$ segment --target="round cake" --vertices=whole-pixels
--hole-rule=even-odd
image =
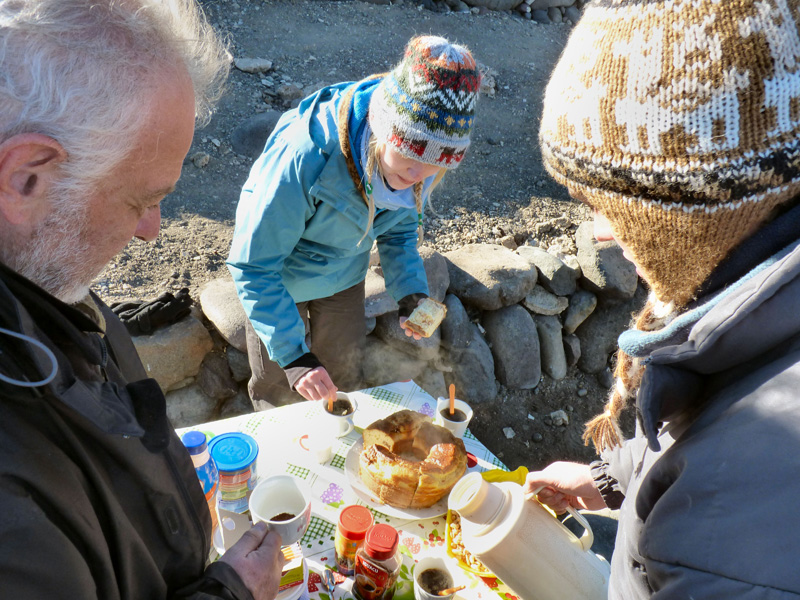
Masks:
[[[413,410],[402,410],[373,423],[363,431],[364,447],[359,458],[360,476],[367,488],[383,502],[398,508],[428,508],[448,493],[465,472],[467,467],[467,454],[462,440],[455,437],[447,429],[433,424],[429,418]]]

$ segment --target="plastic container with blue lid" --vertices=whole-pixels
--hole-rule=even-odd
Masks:
[[[257,483],[256,462],[258,451],[258,444],[252,436],[241,432],[231,432],[215,436],[209,443],[209,449],[212,457],[218,468],[220,478],[218,508],[240,513],[247,512],[250,493]]]

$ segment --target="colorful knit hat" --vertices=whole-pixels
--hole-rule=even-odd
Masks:
[[[546,89],[540,135],[544,165],[554,177],[610,220],[617,236],[628,247],[659,300],[682,306],[691,300],[700,284],[729,252],[769,218],[775,207],[800,194],[800,19],[798,0],[603,0],[588,4],[573,32]]]
[[[406,48],[404,58],[380,83],[373,94],[369,108],[369,122],[375,137],[408,158],[449,169],[457,167],[469,146],[475,106],[480,86],[480,73],[469,50],[437,36],[424,36],[411,39]]]

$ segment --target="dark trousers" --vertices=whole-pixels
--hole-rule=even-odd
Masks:
[[[351,391],[363,388],[362,367],[366,341],[364,298],[364,281],[330,297],[297,303],[297,308],[306,326],[306,343],[328,372],[335,385],[342,391]],[[305,400],[299,394],[290,388],[284,370],[270,359],[265,347],[248,320],[246,324],[246,336],[249,361],[252,373],[248,386],[249,394],[255,410],[260,410]]]

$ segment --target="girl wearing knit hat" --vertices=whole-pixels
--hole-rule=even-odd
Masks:
[[[796,567],[796,549],[800,533],[798,458],[800,454],[800,227],[800,2],[796,0],[599,0],[588,5],[552,75],[545,96],[540,141],[547,170],[575,196],[595,209],[597,238],[618,240],[653,291],[632,329],[620,335],[616,383],[604,413],[587,424],[585,441],[594,443],[602,458],[590,466],[558,462],[528,476],[527,489],[552,507],[620,508],[609,598],[796,598],[800,593],[800,572]],[[636,405],[637,433],[625,442],[616,421],[628,401]]]
[[[283,115],[268,140],[264,152],[255,163],[241,194],[228,264],[248,318],[247,343],[252,374],[248,389],[256,410],[300,399],[320,400],[330,398],[338,388],[349,390],[362,388],[361,367],[365,343],[364,281],[373,242],[377,242],[386,288],[399,305],[400,327],[419,301],[428,295],[427,277],[417,247],[422,240],[423,215],[428,198],[447,170],[458,167],[469,145],[481,75],[469,50],[436,35],[410,39],[401,62],[389,73],[323,88]]]

